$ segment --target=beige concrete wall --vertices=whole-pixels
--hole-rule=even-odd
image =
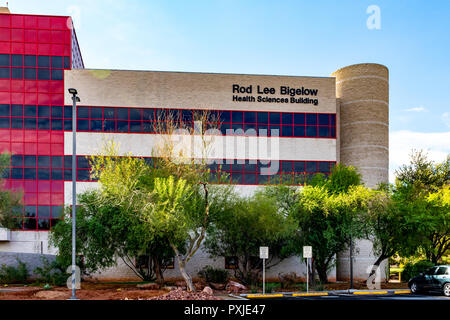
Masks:
[[[209,158],[243,159],[274,160],[296,160],[319,161],[336,161],[336,139],[277,138],[222,136],[211,136],[207,154]],[[150,157],[155,147],[169,138],[154,134],[139,134],[105,133],[79,132],[77,136],[77,155],[94,155],[99,153],[108,141],[114,141],[118,147],[120,154],[130,153],[135,156]],[[178,146],[188,154],[192,154],[196,158],[200,158],[203,148],[195,148],[200,141],[195,141],[191,135],[173,135],[174,145]],[[72,133],[65,131],[65,155],[72,155]]]
[[[301,257],[291,257],[286,259],[285,259],[278,264],[266,270],[266,277],[267,281],[279,281],[278,274],[280,273],[295,272],[299,278],[306,279],[306,264],[302,262]],[[186,271],[194,278],[198,278],[198,272],[205,266],[211,266],[215,268],[224,269],[225,267],[225,260],[223,257],[215,258],[211,258],[205,251],[202,246],[189,262],[186,267]],[[92,278],[104,281],[123,280],[137,281],[139,279],[128,266],[126,266],[119,258],[117,261],[117,266],[112,267],[92,275]],[[164,273],[165,280],[182,280],[181,274],[176,261],[174,269],[167,269]],[[328,274],[329,281],[336,281],[336,269],[332,268]],[[233,276],[233,270],[228,270],[231,276]]]
[[[137,107],[148,107],[237,110],[270,111],[335,113],[336,109],[335,79],[331,77],[309,77],[258,75],[174,72],[146,71],[105,70],[85,69],[83,70],[65,70],[65,88],[77,88],[81,101],[78,105]],[[279,94],[279,86],[301,87],[318,89],[319,105],[284,103],[232,102],[232,89],[233,83],[245,86],[253,85],[253,95],[256,95],[256,86],[276,88],[276,94],[266,96],[275,97],[290,97]],[[71,95],[65,91],[65,105],[72,105]],[[243,97],[248,94],[238,94]]]
[[[4,241],[0,242],[0,252],[18,252],[23,253],[46,254],[56,254],[56,249],[49,244],[49,231],[10,231],[10,237],[9,241]]]

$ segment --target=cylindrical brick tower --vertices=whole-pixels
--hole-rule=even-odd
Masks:
[[[357,168],[365,185],[372,188],[383,182],[387,184],[389,177],[389,153],[388,149],[389,125],[389,77],[387,67],[377,64],[365,63],[348,66],[340,69],[332,74],[336,79],[336,95],[338,99],[340,119],[339,146],[339,161],[345,165],[351,165]],[[354,277],[364,279],[368,276],[367,268],[375,261],[371,243],[367,241],[359,241],[356,245],[357,249],[354,255]],[[349,275],[349,256],[347,251],[337,256],[337,279],[347,279]]]

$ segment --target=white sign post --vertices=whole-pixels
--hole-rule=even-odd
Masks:
[[[269,253],[269,248],[267,247],[260,247],[260,258],[263,259],[263,294],[265,294],[265,260],[268,259]]]
[[[304,246],[303,249],[303,258],[306,258],[307,262],[307,276],[306,274],[307,282],[307,294],[309,290],[309,258],[312,258],[312,246]]]

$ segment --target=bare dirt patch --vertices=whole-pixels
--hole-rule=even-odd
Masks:
[[[82,282],[81,289],[76,291],[76,296],[81,300],[149,300],[153,299],[164,300],[221,300],[223,299],[200,291],[193,293],[188,292],[179,288],[175,290],[168,288],[155,290],[138,288],[135,283],[104,283]],[[65,300],[71,298],[71,291],[65,287],[54,287],[48,290],[44,290],[41,286],[11,286],[9,287],[0,287],[0,300]],[[220,293],[215,291],[214,294]]]
[[[147,299],[168,293],[166,290],[141,290],[134,288],[125,288],[87,289],[82,288],[76,292],[77,298],[84,300],[106,300]],[[0,300],[67,300],[71,295],[71,290],[64,287],[60,287],[49,290],[45,290],[41,287],[27,287],[15,288],[11,287],[10,289],[16,289],[19,291],[12,291],[0,292]]]

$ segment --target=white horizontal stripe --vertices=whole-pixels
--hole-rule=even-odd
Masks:
[[[76,186],[76,191],[77,195],[85,192],[89,190],[92,190],[98,188],[99,184],[98,182],[83,182],[77,181]],[[65,181],[64,184],[64,200],[65,204],[72,204],[72,182],[70,181]],[[79,200],[78,196],[76,200]]]
[[[375,75],[365,75],[363,76],[356,76],[344,79],[341,80],[336,82],[336,84],[340,84],[339,83],[351,80],[355,80],[362,79],[370,78],[382,80],[388,82],[388,80],[387,78]]]
[[[385,146],[380,145],[366,144],[362,144],[360,145],[356,145],[345,147],[341,147],[340,150],[352,149],[368,147],[375,148],[380,148],[389,151],[389,148]]]
[[[378,99],[358,99],[360,100],[355,100],[343,102],[342,101],[341,105],[346,105],[355,103],[364,102],[378,103],[385,104],[387,106],[390,104],[386,101]]]
[[[243,159],[272,160],[297,160],[320,161],[336,161],[336,139],[294,138],[241,137],[237,136],[210,136],[211,142],[206,158]],[[113,141],[118,145],[120,154],[130,153],[135,156],[151,157],[154,153],[153,151],[161,141],[168,141],[169,135],[145,134],[135,134],[78,132],[77,137],[77,154],[84,155],[90,155],[99,154],[106,142]],[[188,150],[188,154],[196,158],[202,158],[199,136],[183,135],[173,135],[179,149]],[[72,133],[65,131],[65,155],[72,155]],[[188,149],[192,144],[194,152]]]
[[[382,125],[388,127],[390,126],[387,123],[378,121],[356,121],[354,122],[341,124],[341,127],[343,127],[358,124],[375,124]]]
[[[364,169],[377,170],[388,171],[389,169],[385,167],[364,167],[358,166],[359,169]]]

